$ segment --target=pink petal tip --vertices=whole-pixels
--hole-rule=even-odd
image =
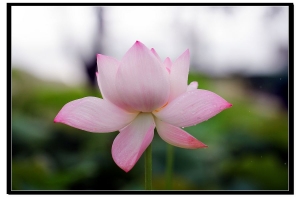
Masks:
[[[232,107],[233,105],[229,103],[228,104],[225,108],[225,109],[228,108]]]
[[[99,59],[105,55],[99,54],[97,54],[97,59]]]
[[[134,44],[133,46],[136,46],[136,48],[142,48],[146,46],[141,42],[137,40]]]
[[[190,144],[189,148],[194,149],[205,148],[209,147],[208,146],[200,141],[193,138],[190,138],[189,146]]]
[[[188,141],[189,147],[189,148],[194,149],[203,148],[207,148],[208,146],[200,141],[194,138],[195,137],[190,137]]]
[[[53,121],[55,123],[59,123],[60,122],[57,116],[56,116]]]

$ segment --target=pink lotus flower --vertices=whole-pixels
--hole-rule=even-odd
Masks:
[[[187,49],[173,64],[168,57],[163,63],[153,48],[150,50],[138,40],[128,51],[120,62],[116,59],[103,55],[97,54],[98,73],[96,73],[99,87],[102,93],[103,99],[94,97],[87,97],[69,102],[60,110],[53,122],[60,122],[76,128],[90,132],[101,133],[111,132],[119,130],[120,132],[112,143],[112,156],[116,164],[126,172],[132,169],[145,150],[152,141],[154,134],[154,128],[156,127],[158,133],[163,140],[172,145],[183,148],[193,149],[207,147],[207,146],[179,127],[185,127],[192,126],[209,119],[232,105],[215,93],[205,90],[197,89],[199,83],[193,82],[189,85],[187,85],[190,55]]]

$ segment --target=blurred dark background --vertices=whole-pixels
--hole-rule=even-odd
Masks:
[[[163,59],[168,55],[174,61],[187,47],[191,51],[191,67],[188,82],[198,81],[200,88],[215,92],[234,105],[231,109],[226,110],[209,120],[185,130],[210,147],[206,149],[190,150],[175,147],[175,152],[173,186],[173,190],[288,190],[288,7],[177,7],[12,7],[12,14],[12,190],[142,190],[144,186],[143,156],[129,173],[123,172],[114,162],[111,155],[111,145],[117,133],[103,134],[88,133],[62,124],[54,124],[53,119],[61,108],[70,101],[87,96],[102,97],[95,82],[96,54],[100,53],[120,59],[137,39],[150,48],[154,47]],[[156,133],[153,143],[153,188],[159,190],[165,189],[166,150],[167,145]]]

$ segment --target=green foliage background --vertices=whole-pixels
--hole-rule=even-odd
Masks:
[[[90,89],[85,86],[75,88],[56,83],[45,82],[21,71],[13,69],[12,74],[12,190],[143,190],[144,185],[143,156],[130,172],[126,173],[116,166],[112,158],[111,153],[112,143],[117,133],[100,134],[90,133],[61,124],[54,124],[53,119],[61,108],[70,101],[87,96],[102,97],[98,89]],[[288,190],[288,113],[274,97],[249,89],[246,82],[241,78],[219,79],[212,79],[192,72],[189,76],[189,82],[198,80],[199,88],[213,91],[232,103],[233,107],[224,111],[207,121],[192,127],[185,128],[185,130],[210,147],[206,149],[190,150],[175,147],[173,189],[178,190]],[[156,133],[153,143],[153,188],[157,190],[165,189],[166,144]]]

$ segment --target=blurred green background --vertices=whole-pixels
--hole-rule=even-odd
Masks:
[[[12,59],[12,190],[142,190],[144,186],[144,161],[143,156],[130,172],[126,173],[115,164],[111,155],[111,145],[117,133],[98,134],[82,131],[63,124],[54,124],[53,119],[62,107],[70,101],[88,96],[101,97],[95,78],[97,68],[96,53],[110,56],[120,60],[137,39],[142,42],[149,48],[154,48],[163,60],[168,56],[173,61],[187,49],[191,52],[189,82],[198,81],[200,89],[210,90],[232,103],[233,107],[198,125],[184,129],[210,147],[205,149],[191,150],[174,147],[174,173],[172,189],[177,190],[288,190],[288,88],[289,8],[285,6],[198,6],[17,6],[12,6],[11,39]],[[156,133],[152,144],[153,154],[153,188],[157,190],[165,190],[166,153],[167,145]]]
[[[190,73],[188,82],[199,81],[199,88],[213,91],[232,103],[233,107],[222,112],[209,120],[192,127],[185,128],[185,130],[210,147],[206,149],[191,150],[174,147],[175,151],[173,186],[173,190],[288,190],[288,116],[287,109],[279,99],[261,90],[267,85],[261,85],[254,89],[247,80],[239,77],[213,79],[196,73]],[[142,190],[144,186],[144,168],[143,155],[131,171],[126,173],[116,166],[111,155],[111,145],[118,132],[106,134],[98,134],[81,131],[63,124],[54,124],[53,119],[61,108],[70,101],[87,96],[102,97],[97,87],[93,89],[85,84],[80,87],[71,87],[61,84],[40,80],[20,70],[12,69],[12,190]],[[152,143],[153,153],[153,189],[160,190],[165,190],[166,144],[156,133]],[[283,78],[275,78],[280,82],[288,82]]]

